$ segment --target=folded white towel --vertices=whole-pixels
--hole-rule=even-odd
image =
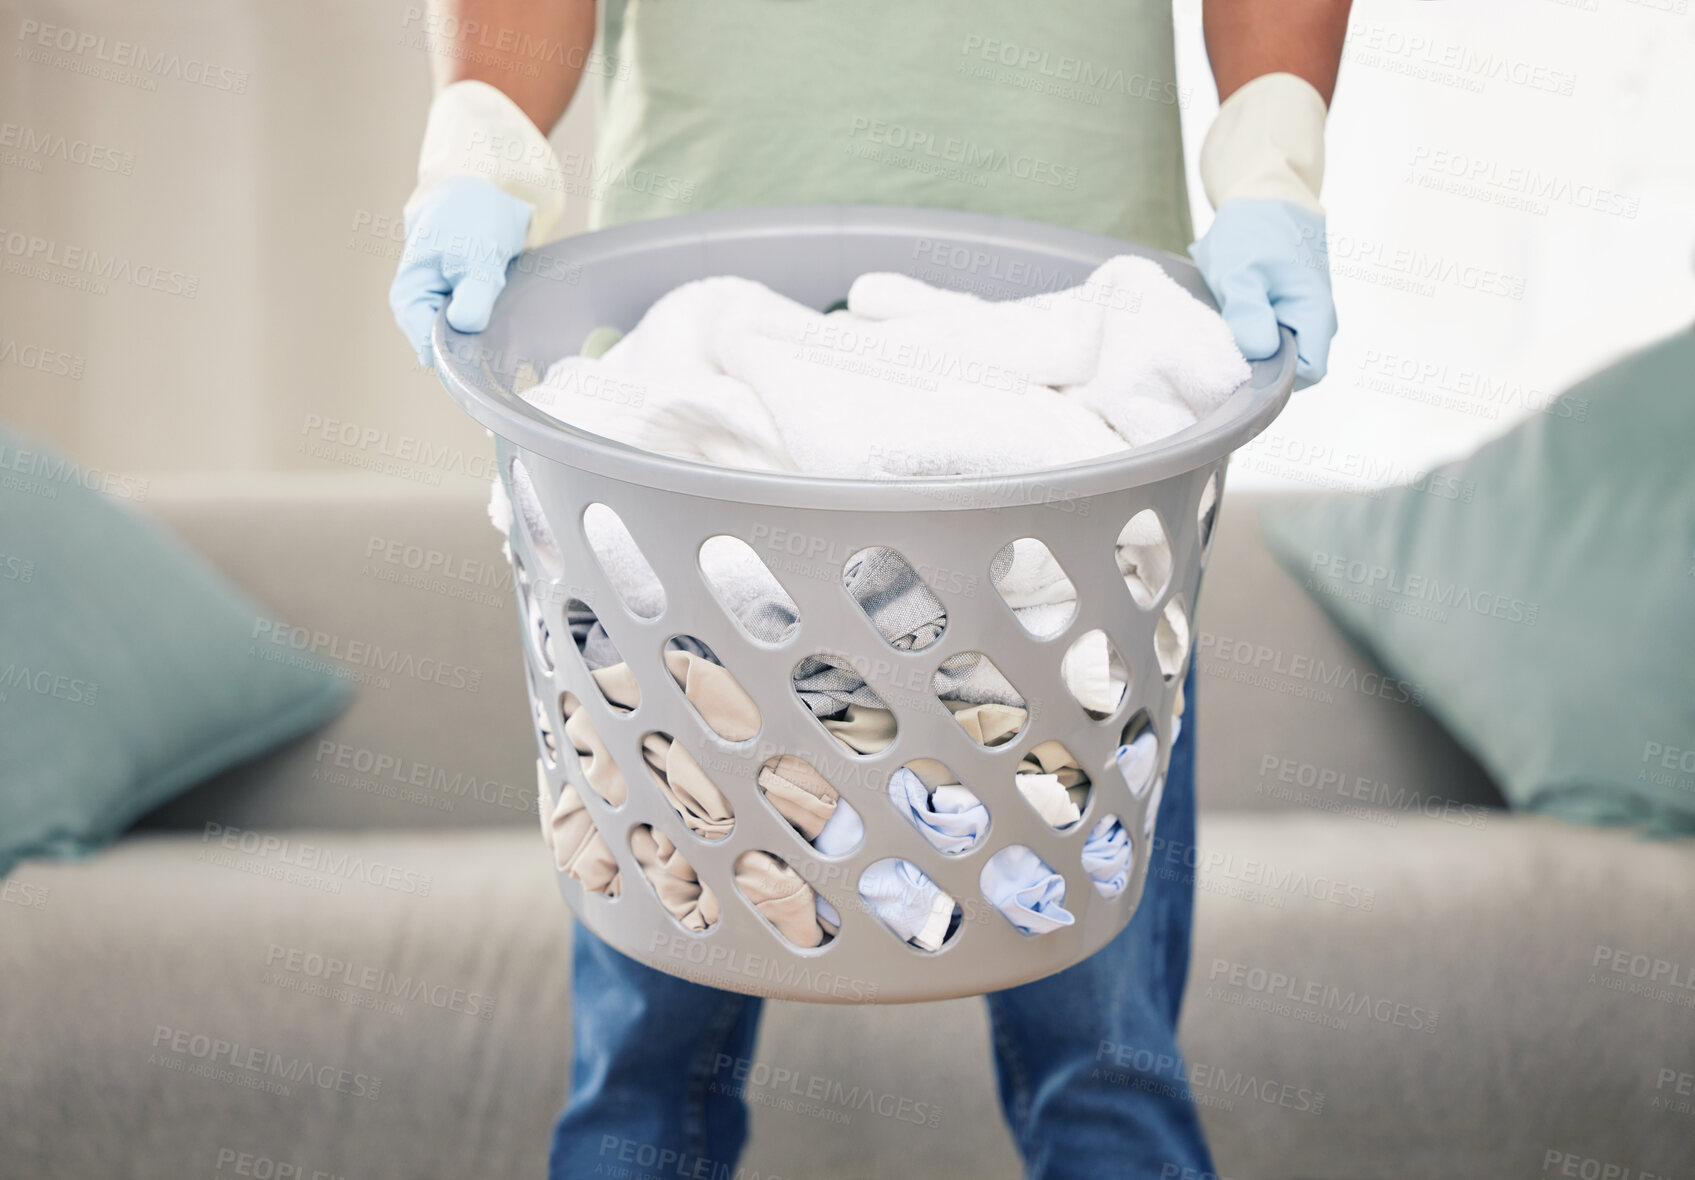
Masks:
[[[820,314],[747,279],[720,276],[684,284],[658,300],[633,330],[598,359],[565,357],[522,396],[553,416],[634,446],[725,466],[862,478],[1012,473],[1098,458],[1180,431],[1223,402],[1249,373],[1221,318],[1146,259],[1125,255],[1106,262],[1080,287],[1000,303],[938,289],[898,274],[868,274],[853,283],[846,312]]]
[[[796,467],[817,474],[862,478],[997,473],[1053,467],[1122,450],[1125,442],[1092,411],[1019,371],[954,348],[950,340],[895,324],[866,321],[850,311],[824,316],[751,283],[723,293],[709,280],[698,298],[717,315],[714,342],[721,372],[745,382],[770,410]]]
[[[1044,294],[1017,300],[990,302],[973,295],[936,288],[909,276],[893,273],[869,273],[858,278],[849,290],[848,309],[854,316],[876,322],[898,338],[969,357],[1043,385],[1057,388],[1087,381],[1095,375],[1102,331],[1101,317],[1086,307],[1076,308],[1058,302],[1068,295]]]
[[[1067,395],[1098,413],[1133,447],[1141,447],[1190,426],[1219,406],[1250,374],[1223,319],[1186,292],[1152,260],[1121,255],[1106,262],[1071,296],[1084,304],[1100,304],[1102,319],[1101,348],[1095,373],[1088,381],[1068,388]]]

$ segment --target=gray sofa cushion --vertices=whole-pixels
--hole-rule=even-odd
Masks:
[[[534,831],[399,834],[291,833],[286,851],[244,853],[194,835],[132,837],[87,864],[23,866],[0,903],[0,1036],[10,1068],[0,1073],[1,1178],[213,1175],[226,1148],[372,1180],[538,1176],[570,1045],[566,917]],[[1269,1180],[1543,1175],[1549,1151],[1671,1175],[1691,1142],[1675,1079],[1695,1061],[1695,963],[1683,918],[1695,905],[1695,851],[1533,818],[1491,814],[1481,826],[1404,815],[1395,827],[1332,815],[1235,813],[1202,818],[1197,939],[1182,1038],[1222,1175]],[[1011,1180],[1020,1172],[996,1105],[981,1003],[963,1001],[889,1009],[770,1005],[757,1062],[939,1107],[937,1127],[826,1104],[787,1109],[781,1084],[756,1084],[749,1173],[826,1180],[905,1175]],[[228,1058],[313,1063],[328,1081],[277,1094],[247,1084],[266,1076]],[[215,1038],[230,1042],[212,1078],[189,1074]],[[429,988],[401,999],[383,992],[391,975]],[[1189,850],[1164,848],[1156,868],[1180,872]],[[1118,1046],[1107,1046],[1101,1068],[1117,1071]],[[341,1091],[376,1080],[376,1098]]]

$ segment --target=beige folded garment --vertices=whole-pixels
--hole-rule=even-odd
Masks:
[[[613,853],[588,814],[576,789],[567,783],[563,787],[558,805],[554,809],[551,821],[551,842],[556,866],[567,875],[581,881],[586,890],[617,896],[620,889],[620,873]]]
[[[718,840],[728,836],[734,825],[734,813],[728,801],[685,748],[666,734],[651,732],[643,738],[643,755],[664,795],[692,831],[704,839]]]
[[[782,755],[765,763],[756,780],[778,812],[808,841],[814,841],[836,808],[839,793],[810,763],[794,755]]]
[[[878,753],[893,742],[897,729],[892,712],[886,709],[854,704],[847,706],[846,715],[840,719],[824,720],[823,724],[846,748],[855,753]]]
[[[686,929],[703,931],[717,923],[720,915],[719,904],[713,891],[698,880],[691,866],[665,833],[643,824],[635,829],[631,837],[632,852],[664,905]]]
[[[822,922],[817,913],[814,891],[795,870],[770,853],[755,850],[744,853],[736,862],[735,878],[738,889],[786,940],[801,948],[816,947],[836,931],[833,925]]]
[[[621,806],[627,798],[627,785],[621,772],[611,757],[587,713],[575,697],[567,693],[563,705],[566,721],[564,729],[566,737],[574,748],[588,785],[611,806]]]
[[[758,707],[726,668],[690,652],[671,649],[664,653],[665,663],[687,698],[714,732],[727,741],[744,741],[756,735],[762,723]]]
[[[997,703],[967,704],[957,701],[943,701],[953,714],[954,720],[962,726],[973,740],[984,746],[1002,745],[1016,736],[1028,718],[1027,709]]]
[[[589,816],[577,790],[569,782],[564,785],[557,805],[550,810],[547,786],[542,763],[538,760],[538,801],[544,839],[552,850],[556,866],[561,872],[582,882],[588,891],[617,896],[620,889],[620,872],[611,850]]]
[[[639,705],[641,700],[640,687],[628,665],[622,662],[592,670],[590,674],[613,709],[619,712],[631,712]]]

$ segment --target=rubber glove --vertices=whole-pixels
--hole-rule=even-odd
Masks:
[[[429,333],[442,307],[447,306],[449,323],[460,332],[478,332],[487,327],[494,302],[504,286],[507,267],[521,251],[549,241],[565,211],[565,177],[546,137],[508,96],[488,83],[466,80],[445,87],[432,102],[420,154],[417,186],[405,206],[406,244],[388,299],[400,328],[426,368],[433,364]]]
[[[1324,216],[1293,202],[1266,198],[1236,198],[1221,203],[1209,231],[1190,249],[1243,355],[1253,361],[1273,356],[1280,344],[1279,323],[1289,327],[1296,335],[1297,377],[1309,383],[1324,377],[1331,340],[1339,326],[1331,291]]]
[[[1214,223],[1190,249],[1243,354],[1251,361],[1270,357],[1278,348],[1280,322],[1296,334],[1298,385],[1311,384],[1324,376],[1337,321],[1331,290],[1324,213],[1318,199],[1323,170],[1324,101],[1311,84],[1293,74],[1277,73],[1254,78],[1225,101],[1202,146],[1201,172],[1205,190],[1216,211]]]
[[[479,332],[487,328],[495,299],[505,285],[507,265],[521,252],[533,211],[530,205],[511,196],[480,176],[454,176],[437,185],[406,215],[406,245],[388,296],[396,320],[425,368],[433,364],[430,333],[441,307],[446,306],[449,325],[459,332]]]

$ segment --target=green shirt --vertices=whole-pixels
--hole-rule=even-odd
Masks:
[[[600,0],[600,52],[589,65],[601,74],[602,115],[593,182],[590,227],[707,209],[795,203],[865,203],[941,207],[1013,216],[1095,231],[1182,253],[1192,240],[1184,173],[1170,0],[625,0]]]

